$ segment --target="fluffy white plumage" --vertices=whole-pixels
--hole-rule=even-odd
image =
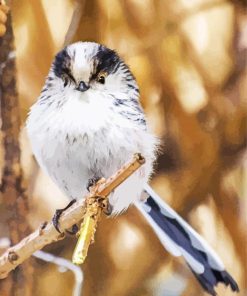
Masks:
[[[156,140],[154,136],[148,132],[144,125],[135,119],[143,115],[141,108],[137,110],[135,106],[138,102],[138,94],[136,82],[127,68],[120,63],[117,65],[118,69],[113,73],[109,72],[105,79],[105,83],[101,84],[94,80],[90,81],[90,78],[96,69],[95,64],[98,60],[97,53],[100,49],[97,43],[85,43],[79,42],[68,47],[66,58],[70,59],[70,74],[75,78],[75,83],[72,82],[64,87],[63,77],[58,77],[54,70],[54,63],[49,73],[44,90],[36,103],[32,107],[27,122],[27,128],[33,151],[40,165],[70,199],[79,199],[85,195],[88,181],[94,177],[109,177],[137,152],[143,153],[147,163],[137,172],[119,187],[110,198],[110,203],[113,207],[113,213],[118,213],[122,211],[139,198],[144,185],[148,180],[152,170],[152,163],[154,159]],[[74,88],[80,81],[90,84],[90,88],[83,93]],[[125,80],[126,77],[132,77],[131,82]],[[121,104],[116,104],[116,98],[122,102]],[[134,89],[126,85],[132,84]],[[130,102],[131,97],[136,103]],[[48,83],[52,84],[47,88]],[[129,118],[128,114],[134,118]]]

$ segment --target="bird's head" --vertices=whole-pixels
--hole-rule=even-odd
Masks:
[[[51,88],[59,89],[59,91],[68,92],[74,92],[78,95],[79,91],[82,97],[88,94],[96,94],[113,95],[117,93],[130,96],[132,95],[137,96],[139,95],[138,87],[136,83],[135,79],[127,65],[123,61],[116,52],[102,45],[91,42],[78,42],[66,47],[57,54],[54,60],[46,83]]]

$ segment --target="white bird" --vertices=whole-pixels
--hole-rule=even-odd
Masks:
[[[212,295],[216,295],[214,288],[218,282],[230,285],[233,291],[238,291],[238,285],[225,269],[221,260],[202,238],[177,214],[155,194],[147,184],[151,175],[158,145],[158,139],[149,131],[142,108],[139,101],[139,91],[135,78],[128,67],[116,52],[96,43],[88,42],[79,42],[68,46],[56,55],[41,93],[37,101],[31,108],[27,121],[27,129],[34,154],[41,167],[54,181],[70,200],[75,200],[83,197],[87,192],[88,186],[102,177],[109,177],[131,158],[134,153],[139,152],[145,157],[146,163],[134,174],[116,189],[109,199],[111,214],[119,214],[125,210],[134,203],[147,219],[162,243],[169,252],[175,256],[183,256],[189,266],[205,290]],[[140,196],[144,190],[147,197],[146,202],[140,202]],[[55,219],[55,227],[59,228]]]

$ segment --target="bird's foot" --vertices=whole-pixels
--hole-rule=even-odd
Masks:
[[[102,208],[104,213],[109,216],[111,215],[112,211],[112,207],[110,203],[109,204],[109,200],[103,197],[99,196],[96,197],[98,205]],[[88,180],[87,190],[90,192],[93,186],[97,185],[96,184],[100,186],[100,185],[105,183],[105,178],[101,178],[97,176],[94,177]]]
[[[60,233],[61,233],[61,231],[59,227],[59,220],[64,211],[65,211],[73,205],[76,201],[76,199],[73,199],[73,200],[69,202],[69,203],[65,208],[61,209],[57,209],[52,219],[53,224],[56,230]],[[74,234],[73,232],[75,231],[75,227],[77,227],[77,231],[78,229],[77,225],[73,225],[72,228],[72,232],[68,231],[65,231],[72,234]]]
[[[104,213],[108,216],[110,216],[112,213],[113,208],[108,199],[102,197],[98,197],[97,201],[99,205],[103,210]]]
[[[113,206],[111,205],[109,201],[108,200],[106,208],[102,211],[106,214],[104,215],[110,216],[111,215],[113,210]]]
[[[79,228],[77,224],[74,224],[71,228],[71,230],[66,230],[66,234],[67,232],[69,235],[73,235],[72,236],[77,234],[79,230]]]
[[[93,186],[98,182],[101,178],[97,176],[93,176],[95,177],[89,179],[87,185],[87,189],[89,193],[90,191],[90,190],[92,187]]]

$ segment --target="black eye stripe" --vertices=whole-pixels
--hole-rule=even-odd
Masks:
[[[65,86],[71,81],[75,83],[76,83],[76,81],[72,75],[71,72],[71,63],[72,61],[70,56],[67,51],[67,48],[65,48],[57,54],[53,63],[53,70],[56,76],[60,78],[64,79],[64,84]]]
[[[89,81],[96,81],[103,84],[105,83],[104,78],[99,78],[101,74],[105,72],[106,76],[111,75],[118,73],[117,75],[126,75],[126,82],[131,81],[135,79],[131,72],[129,68],[118,55],[115,51],[108,48],[102,45],[97,45],[91,55],[90,51],[86,56],[86,48],[85,51],[85,57],[88,58],[88,62],[93,63],[92,72],[90,76]],[[64,85],[66,86],[69,84],[77,84],[76,80],[73,76],[72,67],[73,63],[75,62],[73,53],[76,49],[72,53],[68,46],[61,51],[57,54],[53,63],[53,71],[56,76],[63,79]]]
[[[66,73],[66,74],[70,79],[72,81],[75,83],[76,83],[76,81],[70,72]]]
[[[64,82],[64,87],[65,87],[70,83],[68,82],[72,82],[76,83],[76,81],[72,75],[68,72],[64,73],[63,72],[62,78]]]
[[[68,74],[71,64],[71,58],[68,53],[67,50],[67,48],[65,48],[57,54],[53,63],[53,69],[56,76],[61,78],[64,74]]]
[[[111,73],[119,66],[121,60],[120,59],[116,52],[110,49],[109,49],[102,45],[100,45],[96,54],[94,58],[95,60],[95,73],[96,77],[100,72],[106,72],[110,74]]]

